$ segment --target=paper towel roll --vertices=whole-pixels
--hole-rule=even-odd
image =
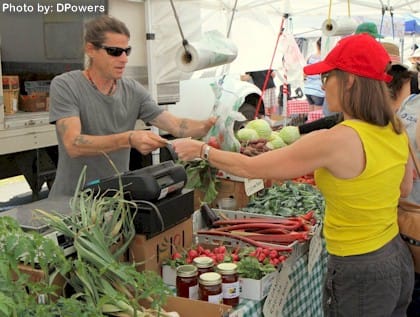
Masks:
[[[355,32],[355,31],[357,27],[357,23],[353,18],[349,17],[340,17],[335,20],[333,19],[328,19],[323,22],[322,27],[322,33],[326,36],[338,36],[349,35]]]
[[[176,62],[179,69],[184,72],[191,72],[202,69],[230,63],[237,57],[237,47],[231,40],[226,38],[219,32],[214,30],[205,33],[200,41],[187,44],[179,49],[176,55]]]

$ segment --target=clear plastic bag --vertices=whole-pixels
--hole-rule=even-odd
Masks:
[[[221,81],[210,84],[215,95],[215,102],[211,116],[214,116],[218,118],[216,124],[209,130],[208,134],[204,137],[204,141],[213,147],[232,152],[240,152],[240,142],[235,138],[234,127],[235,121],[245,121],[246,119],[244,115],[237,111],[240,107],[243,101],[242,98],[232,92],[225,91],[223,87],[223,79],[219,80]]]

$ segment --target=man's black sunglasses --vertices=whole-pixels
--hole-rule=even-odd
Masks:
[[[113,47],[102,45],[101,45],[97,47],[103,49],[107,52],[108,55],[112,56],[117,57],[121,56],[124,51],[127,56],[129,56],[131,52],[131,50],[132,48],[130,46],[124,49],[124,48],[117,47]]]

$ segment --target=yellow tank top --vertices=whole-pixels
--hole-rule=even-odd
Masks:
[[[403,178],[408,157],[408,139],[405,133],[399,135],[394,132],[391,125],[380,127],[357,120],[347,120],[340,123],[356,130],[362,141],[366,157],[366,163],[365,170],[357,177],[350,179],[342,179],[334,177],[328,170],[322,168],[315,171],[315,179],[318,187],[326,199],[326,206],[323,231],[328,252],[333,255],[344,256],[363,254],[377,250],[398,234],[397,213],[397,205],[400,194],[400,185]]]

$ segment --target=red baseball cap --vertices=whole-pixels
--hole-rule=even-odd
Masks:
[[[312,75],[324,73],[336,69],[338,69],[352,74],[377,80],[389,82],[393,77],[386,73],[387,64],[392,63],[387,52],[381,44],[369,34],[357,34],[341,39],[325,58],[323,61],[305,66],[303,70],[306,75]]]

